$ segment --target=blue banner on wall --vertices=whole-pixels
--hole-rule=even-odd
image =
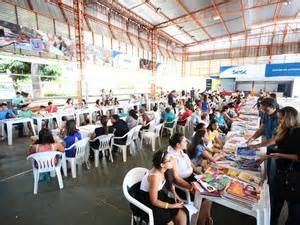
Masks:
[[[220,73],[228,69],[234,67],[232,66],[220,66]]]
[[[266,77],[270,77],[287,76],[300,76],[300,63],[285,63],[281,64],[266,64],[265,75]]]

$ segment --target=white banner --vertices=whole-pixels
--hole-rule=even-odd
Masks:
[[[238,81],[247,81],[251,80],[254,81],[263,81],[265,78],[265,64],[259,64],[255,65],[247,65],[241,66],[231,67],[225,70],[220,73],[220,78],[235,78],[237,82]]]

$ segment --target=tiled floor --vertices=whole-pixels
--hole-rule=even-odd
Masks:
[[[121,154],[116,155],[114,163],[103,161],[97,169],[92,165],[90,171],[84,167],[79,171],[77,179],[72,179],[70,176],[63,179],[64,183],[64,189],[60,191],[56,180],[49,183],[39,182],[39,190],[37,195],[33,195],[33,177],[32,175],[30,162],[26,161],[25,153],[29,142],[29,138],[15,139],[13,146],[9,146],[4,142],[0,142],[0,225],[33,225],[37,224],[42,225],[102,225],[121,225],[130,224],[130,213],[128,205],[123,196],[121,188],[123,178],[127,171],[136,166],[151,167],[152,150],[147,146],[133,156],[129,156],[127,162],[123,164]],[[222,225],[226,224],[235,225],[251,225],[255,224],[255,219],[218,205],[214,204],[213,209],[213,217],[216,225]],[[167,146],[167,138],[163,138],[163,146]],[[18,174],[24,172],[24,174]]]

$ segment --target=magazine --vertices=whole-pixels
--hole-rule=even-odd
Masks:
[[[256,151],[255,149],[251,149],[247,147],[237,147],[237,149],[236,153],[237,157],[248,159],[255,159],[256,155]]]
[[[227,186],[223,195],[224,197],[229,199],[239,204],[242,204],[249,207],[253,207],[254,204],[257,203],[260,198],[260,193],[261,191],[259,186],[255,186],[235,179],[232,179],[229,185]]]
[[[238,174],[238,179],[245,182],[255,186],[257,186],[261,185],[262,182],[262,178],[258,177],[259,176],[255,176],[245,172],[240,172],[239,176]]]

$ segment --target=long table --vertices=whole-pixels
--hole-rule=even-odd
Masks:
[[[224,198],[220,197],[214,197],[200,194],[199,192],[196,192],[195,195],[194,205],[199,211],[204,198],[208,200],[240,212],[256,218],[257,225],[270,225],[270,200],[269,187],[266,179],[262,186],[261,195],[259,200],[257,204],[255,204],[252,208],[248,208],[242,205]],[[260,172],[256,173],[252,171],[244,170],[243,171],[250,174],[257,175],[263,178],[265,177],[265,167],[263,163]],[[266,154],[266,148],[260,148],[260,154]],[[243,111],[247,112],[247,107],[253,104],[249,101]],[[255,120],[256,128],[260,127],[259,126],[259,118]],[[252,116],[253,114],[253,110],[248,110]]]
[[[9,119],[1,120],[2,133],[4,134],[4,127],[6,124],[7,128],[7,137],[8,145],[12,145],[12,137],[13,125],[21,123],[30,123],[33,130],[33,134],[36,135],[32,118],[11,118],[13,119]]]

